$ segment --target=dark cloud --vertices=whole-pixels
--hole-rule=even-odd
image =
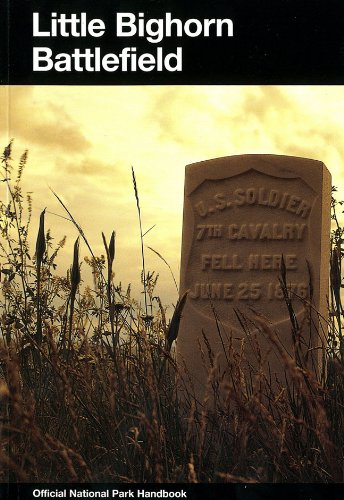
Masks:
[[[44,148],[62,150],[68,153],[74,153],[83,152],[89,148],[91,144],[83,134],[79,125],[72,119],[67,110],[65,110],[62,106],[36,99],[32,87],[11,87],[9,97],[9,134],[15,138],[19,137],[30,144],[33,143]]]
[[[291,99],[286,96],[283,91],[276,87],[264,86],[260,86],[258,89],[252,92],[248,91],[245,98],[240,107],[240,113],[236,114],[236,120],[239,119],[244,123],[252,118],[257,118],[263,122],[271,116],[271,114],[279,114],[289,112],[293,106]]]
[[[56,160],[56,168],[58,171],[73,175],[93,176],[98,177],[112,177],[114,181],[122,176],[123,172],[121,167],[117,164],[111,163],[107,163],[98,159],[95,159],[91,157],[87,158],[83,158],[74,160],[73,161],[60,158]]]
[[[226,123],[233,129],[228,131],[232,139],[238,144],[243,141],[242,131],[249,126],[249,132],[255,145],[260,144],[256,137],[261,134],[270,142],[273,148],[281,153],[318,159],[323,159],[335,152],[344,163],[344,134],[341,128],[330,117],[320,117],[316,106],[312,109],[302,107],[299,102],[287,95],[283,88],[262,86],[250,89],[244,94],[244,98],[233,115],[229,117],[223,113],[221,123]]]
[[[314,106],[309,98],[302,102],[302,95],[306,94],[307,88],[299,89],[303,92],[293,92],[290,88],[271,86],[254,86],[250,87],[222,87],[214,90],[202,87],[165,88],[156,94],[147,110],[147,121],[156,125],[157,139],[163,143],[172,144],[184,151],[196,151],[205,157],[220,156],[227,154],[266,153],[291,155],[317,159],[325,162],[335,175],[342,176],[339,165],[344,165],[344,133],[337,118],[327,111],[322,102],[322,94],[310,88],[309,93],[313,96]]]
[[[182,89],[174,87],[170,87],[163,90],[159,96],[151,102],[155,103],[148,111],[147,120],[155,124],[159,130],[159,139],[164,140],[173,141],[182,146],[189,146],[193,130],[193,124],[199,124],[202,119],[202,115],[207,116],[207,111],[206,102],[200,98],[199,92],[194,88],[191,90],[187,88]],[[185,134],[185,128],[188,128],[189,134]]]

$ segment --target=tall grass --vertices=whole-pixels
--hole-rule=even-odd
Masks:
[[[1,418],[0,481],[61,482],[67,481],[180,482],[266,481],[273,482],[343,481],[344,419],[342,308],[340,292],[343,232],[337,214],[340,204],[333,199],[334,231],[332,235],[330,309],[329,324],[321,323],[328,340],[321,350],[325,361],[322,373],[314,372],[300,344],[305,326],[296,324],[282,271],[281,280],[291,320],[291,333],[295,339],[294,355],[287,354],[268,322],[262,317],[255,317],[252,324],[238,312],[248,343],[254,347],[259,364],[254,367],[248,365],[244,341],[239,352],[234,349],[230,336],[222,338],[227,362],[227,381],[221,379],[216,353],[212,352],[206,337],[200,347],[209,376],[201,400],[197,400],[174,358],[172,346],[177,337],[180,318],[187,296],[183,296],[177,304],[171,321],[167,321],[164,307],[154,293],[155,277],[144,270],[143,283],[146,299],[143,311],[129,293],[114,281],[116,233],[111,233],[109,240],[102,234],[106,259],[94,255],[85,235],[66,206],[68,218],[74,223],[89,252],[86,261],[93,273],[93,286],[81,286],[79,237],[74,244],[73,262],[67,276],[60,276],[56,269],[56,257],[65,245],[65,238],[53,248],[51,232],[45,229],[45,213],[31,223],[32,201],[22,193],[20,180],[27,161],[25,152],[16,170],[13,166],[10,143],[1,158],[3,180],[7,186],[8,198],[0,205],[1,253],[0,349],[1,369],[0,376]],[[273,382],[268,375],[267,360],[261,355],[256,327],[278,355],[287,375],[284,381]],[[36,254],[30,253],[29,232],[37,232]],[[149,321],[147,303],[156,304]],[[135,179],[135,196],[138,207],[138,193]]]

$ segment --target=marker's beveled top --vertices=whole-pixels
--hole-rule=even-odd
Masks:
[[[191,193],[200,183],[206,179],[222,179],[231,177],[247,171],[251,169],[263,173],[281,178],[293,178],[300,177],[311,187],[315,190],[324,177],[331,180],[331,175],[324,163],[318,160],[311,159],[293,156],[268,154],[245,154],[243,155],[237,155],[221,157],[202,161],[186,165],[186,185],[185,183],[186,194]]]
[[[205,165],[215,164],[219,163],[224,164],[231,162],[236,164],[244,162],[250,162],[254,160],[264,161],[270,164],[272,161],[276,161],[291,162],[296,161],[301,162],[305,164],[310,163],[314,164],[317,163],[323,165],[323,162],[319,160],[289,155],[267,154],[244,154],[240,155],[231,155],[222,157],[218,157],[200,161],[189,164],[186,166],[187,168],[198,165]]]

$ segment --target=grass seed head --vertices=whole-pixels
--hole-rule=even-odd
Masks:
[[[74,245],[73,262],[71,272],[71,278],[72,290],[76,290],[79,284],[81,279],[79,263],[79,237],[78,237]]]
[[[40,268],[42,263],[44,254],[46,249],[45,232],[44,226],[45,224],[45,213],[46,209],[45,209],[41,212],[40,219],[39,228],[37,237],[36,246],[36,251],[37,267]]]
[[[115,257],[115,231],[112,231],[112,232],[109,245],[109,254],[111,262],[113,262]]]

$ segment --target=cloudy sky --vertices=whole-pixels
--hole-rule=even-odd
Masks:
[[[60,259],[61,273],[69,264],[77,232],[71,223],[53,214],[65,215],[49,188],[58,193],[84,230],[95,253],[99,256],[103,251],[101,232],[109,236],[112,230],[116,229],[117,239],[115,270],[116,279],[126,285],[131,282],[139,297],[141,268],[139,227],[131,175],[131,165],[135,170],[140,201],[144,231],[155,225],[144,238],[146,246],[152,247],[168,261],[178,282],[182,223],[184,168],[186,164],[216,157],[249,153],[264,153],[302,156],[323,161],[332,173],[333,181],[344,198],[344,87],[268,86],[204,86],[182,87],[157,86],[133,87],[20,86],[16,87],[0,87],[0,135],[2,148],[14,137],[13,159],[15,163],[25,149],[29,149],[29,159],[24,175],[24,190],[33,192],[34,203],[32,227],[37,232],[39,213],[47,206],[47,224],[56,240],[67,234],[67,244]],[[146,248],[146,267],[159,273],[157,292],[165,303],[174,303],[177,295],[169,269],[154,253]],[[82,245],[82,254],[87,256],[87,249]]]

